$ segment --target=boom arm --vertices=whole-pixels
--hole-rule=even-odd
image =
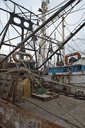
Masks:
[[[67,38],[61,46],[56,50],[55,51],[48,59],[47,57],[47,60],[42,63],[43,64],[39,66],[38,69],[44,65],[49,59],[61,49],[72,37],[84,27],[85,23],[85,21],[83,24],[82,22],[72,31],[74,32],[71,32]],[[81,23],[82,23],[82,24],[81,25]]]
[[[10,55],[14,53],[17,49],[21,47],[21,44],[22,45],[36,33],[48,23],[56,17],[56,16],[60,18],[62,15],[62,11],[65,11],[66,8],[70,6],[72,7],[72,3],[75,3],[73,2],[77,1],[76,5],[79,1],[80,3],[80,0],[70,0],[69,2],[68,2],[63,6],[49,18],[40,26],[35,30],[32,32],[34,33],[32,33],[24,39],[23,40],[20,44],[20,45],[19,45],[6,56],[0,63],[0,64],[6,60]],[[43,65],[44,64],[42,64],[38,69]],[[44,63],[47,62],[46,60]]]

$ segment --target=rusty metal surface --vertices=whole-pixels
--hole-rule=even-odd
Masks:
[[[65,128],[63,127],[48,121],[37,116],[24,111],[24,110],[17,107],[13,105],[8,103],[5,101],[1,99],[0,100],[0,124],[2,128],[6,128],[4,127],[9,128]]]
[[[85,73],[80,73],[82,74],[71,74],[69,75],[72,76],[84,76],[85,74]],[[56,73],[55,76],[68,76],[69,74],[65,74],[61,73],[62,74]]]

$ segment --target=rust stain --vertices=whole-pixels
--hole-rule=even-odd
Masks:
[[[0,100],[0,123],[1,121],[0,125],[3,124],[4,124],[2,128],[6,128],[4,127],[9,128],[65,128],[63,127],[48,121],[42,118],[32,114],[24,111],[25,110],[22,110],[19,108],[9,103],[8,103],[5,101],[1,99]]]
[[[71,85],[70,82],[70,76],[68,74],[68,84]],[[69,88],[69,94],[70,92],[70,86]]]

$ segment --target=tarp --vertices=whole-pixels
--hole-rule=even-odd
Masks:
[[[28,78],[23,80],[22,80],[20,77],[19,82],[17,86],[17,95],[21,96],[21,99],[24,99],[28,96],[30,96],[30,80]]]

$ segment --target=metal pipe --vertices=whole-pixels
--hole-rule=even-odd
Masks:
[[[2,8],[0,8],[0,10],[4,11],[8,13],[10,13],[10,12]]]
[[[0,63],[1,64],[2,63],[12,54],[20,47],[22,46],[20,45],[22,45],[36,33],[48,23],[54,18],[57,16],[58,16],[59,12],[60,13],[70,5],[75,1],[77,0],[71,0],[68,2],[63,6],[49,18],[40,26],[35,30],[34,31],[33,33],[32,33],[22,41],[19,45],[6,56]],[[10,0],[10,1],[11,1],[12,0]]]
[[[11,46],[11,47],[18,47],[16,45],[6,44],[6,43],[2,45]],[[29,49],[29,48],[22,48],[26,50],[35,51],[34,49]],[[36,50],[37,51],[37,50]]]
[[[10,41],[18,38],[22,36],[21,35],[7,40],[5,41],[4,42],[4,43]],[[25,33],[24,35],[26,35]]]
[[[19,6],[32,14],[33,14],[37,17],[39,18],[38,15],[37,15],[31,11],[20,5],[11,0],[9,0],[9,1],[18,6]],[[41,18],[40,17],[40,19],[41,19]]]
[[[5,31],[3,35],[2,39],[0,43],[0,49],[2,45],[6,34],[9,27],[9,21],[5,29]]]
[[[35,41],[33,41],[34,45],[35,55],[36,65],[36,69],[37,67],[37,56],[36,52]]]
[[[3,32],[7,27],[9,23],[7,23],[0,34],[0,37]],[[2,25],[2,27],[3,27],[3,26]]]
[[[60,46],[59,42],[62,43],[59,41],[57,41],[58,43],[55,42],[50,40],[51,39],[45,39],[48,37],[44,38],[40,36],[35,35],[38,37],[46,41],[48,41],[54,44],[56,44]]]

